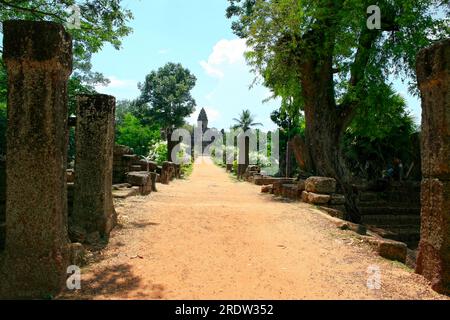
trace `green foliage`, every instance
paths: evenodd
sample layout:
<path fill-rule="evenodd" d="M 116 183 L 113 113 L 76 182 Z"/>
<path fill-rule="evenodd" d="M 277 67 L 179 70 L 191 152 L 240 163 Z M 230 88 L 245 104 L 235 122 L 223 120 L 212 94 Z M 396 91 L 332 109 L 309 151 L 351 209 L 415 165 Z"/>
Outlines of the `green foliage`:
<path fill-rule="evenodd" d="M 400 0 L 396 1 L 380 0 L 375 2 L 366 0 L 331 0 L 321 1 L 303 0 L 229 0 L 230 5 L 227 11 L 227 17 L 234 18 L 232 29 L 239 36 L 247 39 L 250 50 L 247 56 L 248 60 L 264 79 L 266 85 L 274 90 L 275 95 L 283 97 L 290 96 L 298 99 L 301 105 L 301 88 L 297 85 L 300 74 L 298 67 L 309 54 L 320 56 L 325 52 L 308 51 L 314 50 L 316 41 L 329 41 L 334 55 L 333 63 L 337 73 L 338 85 L 342 88 L 346 88 L 350 82 L 350 73 L 363 72 L 369 69 L 368 75 L 381 77 L 380 81 L 393 71 L 398 74 L 410 75 L 414 80 L 415 60 L 417 52 L 434 41 L 448 37 L 450 30 L 445 18 L 450 10 L 447 1 L 437 0 Z M 382 30 L 369 32 L 366 26 L 367 17 L 366 12 L 367 6 L 377 3 L 382 12 Z M 369 57 L 369 64 L 359 64 L 357 58 L 358 50 L 367 53 Z M 361 40 L 369 34 L 375 40 L 365 43 Z M 322 39 L 312 37 L 320 34 Z"/>
<path fill-rule="evenodd" d="M 160 166 L 163 162 L 167 161 L 168 155 L 168 151 L 167 142 L 165 141 L 158 141 L 158 142 L 151 144 L 149 147 L 148 157 L 153 161 L 157 162 Z"/>
<path fill-rule="evenodd" d="M 237 175 L 238 169 L 238 162 L 239 161 L 235 160 L 233 162 L 233 174 L 236 175 Z"/>
<path fill-rule="evenodd" d="M 150 128 L 141 124 L 139 120 L 136 117 L 129 113 L 124 115 L 123 123 L 119 125 L 117 131 L 116 142 L 119 144 L 125 145 L 132 148 L 136 154 L 143 156 L 147 155 L 149 151 L 149 145 L 157 141 L 158 141 L 160 134 L 158 128 Z"/>
<path fill-rule="evenodd" d="M 195 112 L 195 101 L 191 95 L 191 91 L 194 87 L 196 83 L 196 78 L 189 70 L 184 68 L 181 64 L 169 63 L 146 76 L 145 82 L 138 84 L 142 94 L 139 99 L 140 111 L 141 117 L 157 124 L 167 131 L 180 127 L 184 125 L 184 118 Z"/>
<path fill-rule="evenodd" d="M 385 98 L 386 84 L 392 75 L 413 79 L 409 87 L 415 94 L 415 62 L 418 51 L 434 42 L 450 36 L 448 21 L 450 10 L 447 0 L 379 0 L 374 2 L 369 0 L 229 0 L 230 5 L 226 17 L 234 19 L 232 28 L 236 35 L 247 40 L 247 45 L 250 49 L 246 56 L 255 73 L 262 78 L 264 85 L 271 89 L 274 97 L 282 97 L 282 107 L 279 113 L 274 115 L 275 121 L 283 122 L 283 111 L 289 115 L 294 109 L 304 109 L 306 116 L 306 129 L 322 127 L 324 132 L 320 137 L 317 130 L 306 130 L 308 137 L 312 142 L 321 139 L 335 140 L 352 123 L 352 130 L 362 130 L 358 134 L 374 141 L 400 140 L 409 138 L 410 119 L 404 113 L 404 103 L 400 109 L 395 97 Z M 310 148 L 313 156 L 319 157 L 317 171 L 332 175 L 345 170 L 336 170 L 342 163 L 332 160 L 338 148 L 331 147 L 327 150 L 318 150 L 322 145 L 311 143 Z M 366 9 L 375 3 L 381 10 L 381 30 L 369 30 L 366 25 L 367 19 Z M 398 112 L 398 119 L 391 113 L 375 112 L 366 108 L 373 105 L 379 98 Z M 362 121 L 352 119 L 365 110 L 372 122 L 385 121 L 389 124 L 382 129 Z M 393 133 L 405 130 L 401 138 Z"/>
<path fill-rule="evenodd" d="M 121 39 L 129 34 L 132 30 L 126 25 L 133 17 L 130 11 L 124 8 L 121 0 L 60 0 L 56 1 L 50 0 L 34 0 L 28 1 L 6 0 L 0 0 L 0 21 L 18 19 L 40 21 L 52 21 L 65 24 L 73 13 L 68 8 L 75 4 L 79 6 L 81 15 L 80 29 L 67 29 L 73 38 L 74 46 L 73 50 L 74 54 L 74 75 L 86 83 L 90 83 L 107 82 L 102 75 L 91 71 L 91 59 L 93 54 L 99 52 L 103 47 L 105 43 L 109 43 L 117 49 L 121 47 Z"/>
<path fill-rule="evenodd" d="M 354 173 L 355 174 L 371 179 L 380 178 L 383 170 L 391 163 L 394 158 L 400 158 L 406 165 L 410 165 L 414 160 L 414 155 L 417 147 L 414 143 L 412 135 L 416 133 L 418 129 L 410 115 L 405 111 L 406 103 L 404 99 L 393 91 L 389 86 L 385 87 L 373 92 L 367 98 L 368 104 L 359 109 L 355 117 L 346 132 L 344 138 L 344 150 L 346 158 L 350 163 Z"/>
<path fill-rule="evenodd" d="M 76 115 L 77 101 L 77 97 L 78 95 L 87 94 L 93 94 L 96 92 L 93 86 L 88 84 L 83 84 L 82 79 L 76 76 L 71 76 L 73 77 L 69 78 L 68 85 L 68 105 L 69 115 Z"/>
<path fill-rule="evenodd" d="M 250 110 L 246 109 L 248 110 L 243 110 L 239 117 L 240 118 L 233 118 L 233 120 L 237 123 L 231 128 L 235 130 L 240 129 L 242 129 L 244 132 L 256 126 L 263 126 L 261 125 L 263 124 L 254 122 L 254 117 L 251 113 Z"/>
<path fill-rule="evenodd" d="M 181 167 L 181 173 L 183 178 L 185 179 L 191 175 L 193 171 L 193 164 L 191 163 L 187 163 L 189 164 L 182 164 Z"/>

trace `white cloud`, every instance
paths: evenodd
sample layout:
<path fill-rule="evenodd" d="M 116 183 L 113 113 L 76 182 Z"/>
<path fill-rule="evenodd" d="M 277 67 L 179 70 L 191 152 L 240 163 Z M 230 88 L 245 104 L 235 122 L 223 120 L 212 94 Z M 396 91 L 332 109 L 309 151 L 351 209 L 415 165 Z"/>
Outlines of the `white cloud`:
<path fill-rule="evenodd" d="M 95 86 L 95 90 L 100 93 L 114 96 L 118 99 L 133 99 L 139 95 L 139 91 L 137 87 L 138 81 L 129 79 L 120 79 L 115 76 L 108 76 L 110 83 L 106 85 L 99 85 Z"/>
<path fill-rule="evenodd" d="M 106 85 L 97 85 L 96 88 L 97 91 L 101 91 L 103 88 L 116 89 L 129 88 L 133 87 L 133 88 L 137 86 L 137 81 L 133 80 L 130 80 L 120 79 L 115 76 L 108 76 L 107 78 L 110 82 Z"/>
<path fill-rule="evenodd" d="M 214 46 L 213 51 L 209 57 L 207 61 L 201 60 L 200 64 L 208 75 L 217 78 L 224 78 L 224 72 L 223 67 L 228 65 L 232 65 L 240 63 L 243 64 L 245 63 L 244 54 L 247 50 L 246 39 L 238 39 L 230 40 L 222 39 Z"/>

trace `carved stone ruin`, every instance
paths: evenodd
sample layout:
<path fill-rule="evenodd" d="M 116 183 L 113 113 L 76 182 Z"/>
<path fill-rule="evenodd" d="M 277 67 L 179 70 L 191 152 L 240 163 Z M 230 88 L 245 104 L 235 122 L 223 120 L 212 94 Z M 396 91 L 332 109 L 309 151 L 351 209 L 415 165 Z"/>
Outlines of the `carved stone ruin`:
<path fill-rule="evenodd" d="M 70 234 L 73 241 L 85 243 L 96 244 L 102 239 L 107 239 L 110 232 L 116 224 L 117 217 L 114 208 L 112 194 L 112 181 L 114 134 L 115 97 L 106 95 L 83 95 L 78 97 L 77 112 L 76 145 L 75 172 L 75 183 L 73 207 L 73 212 L 70 223 Z"/>
<path fill-rule="evenodd" d="M 69 258 L 67 227 L 66 170 L 68 134 L 67 123 L 67 82 L 72 69 L 72 39 L 60 24 L 48 22 L 16 21 L 5 21 L 3 25 L 3 58 L 6 64 L 8 79 L 7 167 L 6 171 L 7 187 L 5 259 L 0 280 L 0 296 L 11 298 L 44 298 L 58 293 L 65 283 Z"/>
<path fill-rule="evenodd" d="M 169 184 L 171 180 L 172 181 L 175 176 L 175 164 L 171 162 L 166 162 L 168 161 L 164 162 L 163 162 L 161 171 L 160 182 L 163 184 Z"/>
<path fill-rule="evenodd" d="M 145 195 L 149 195 L 152 191 L 152 177 L 150 172 L 129 172 L 127 175 L 128 183 L 133 186 L 139 187 L 139 194 L 145 196 Z"/>
<path fill-rule="evenodd" d="M 421 51 L 417 58 L 417 75 L 422 101 L 422 169 L 423 173 L 422 190 L 422 209 L 421 238 L 416 271 L 431 281 L 433 289 L 441 293 L 450 294 L 450 38 Z"/>

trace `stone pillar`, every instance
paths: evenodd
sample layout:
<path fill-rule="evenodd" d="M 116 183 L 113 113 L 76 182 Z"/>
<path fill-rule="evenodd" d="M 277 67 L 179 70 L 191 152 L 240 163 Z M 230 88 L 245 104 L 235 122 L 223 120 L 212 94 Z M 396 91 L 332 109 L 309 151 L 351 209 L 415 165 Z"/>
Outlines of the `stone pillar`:
<path fill-rule="evenodd" d="M 171 177 L 170 178 L 171 172 L 171 163 L 167 161 L 166 161 L 162 163 L 162 168 L 160 178 L 161 183 L 166 185 L 170 183 Z"/>
<path fill-rule="evenodd" d="M 6 215 L 5 217 L 6 211 L 5 212 L 6 205 L 6 166 L 5 162 L 2 158 L 1 159 L 2 155 L 0 155 L 0 252 L 4 250 L 4 245 L 6 230 Z"/>
<path fill-rule="evenodd" d="M 103 240 L 107 240 L 110 232 L 116 223 L 116 216 L 113 204 L 112 189 L 112 181 L 114 138 L 115 97 L 105 95 L 83 95 L 78 97 L 77 112 L 76 143 L 75 172 L 75 183 L 73 213 L 70 223 L 70 233 L 73 241 L 96 244 Z"/>
<path fill-rule="evenodd" d="M 432 288 L 441 293 L 450 294 L 450 38 L 421 51 L 417 59 L 417 76 L 422 98 L 422 168 L 423 172 L 422 193 L 422 215 L 421 238 L 416 272 L 423 275 L 432 282 Z"/>
<path fill-rule="evenodd" d="M 68 136 L 67 117 L 67 82 L 72 69 L 72 39 L 60 24 L 48 22 L 14 21 L 5 21 L 3 25 L 4 36 L 3 41 L 3 58 L 6 64 L 8 76 L 8 115 L 6 176 L 7 176 L 5 261 L 4 270 L 7 278 L 6 285 L 0 284 L 4 296 L 24 298 L 44 298 L 59 292 L 64 285 L 67 276 L 68 258 L 66 171 Z"/>

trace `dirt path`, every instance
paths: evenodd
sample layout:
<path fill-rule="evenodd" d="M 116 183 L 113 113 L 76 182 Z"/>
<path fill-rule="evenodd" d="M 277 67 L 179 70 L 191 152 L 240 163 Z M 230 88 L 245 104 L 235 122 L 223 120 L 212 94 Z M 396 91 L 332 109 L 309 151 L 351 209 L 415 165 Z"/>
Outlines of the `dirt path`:
<path fill-rule="evenodd" d="M 196 164 L 193 174 L 188 180 L 176 181 L 169 186 L 159 186 L 159 192 L 147 197 L 131 198 L 118 206 L 122 226 L 114 231 L 110 244 L 95 261 L 83 271 L 82 289 L 78 297 L 100 299 L 390 299 L 436 299 L 443 298 L 432 291 L 425 280 L 402 265 L 385 260 L 379 257 L 364 244 L 359 243 L 349 232 L 339 230 L 310 206 L 302 203 L 290 203 L 274 200 L 271 196 L 259 194 L 260 188 L 251 184 L 234 182 L 223 170 L 208 162 Z M 381 273 L 381 290 L 371 290 L 367 288 L 368 270 L 372 266 L 379 266 Z"/>

